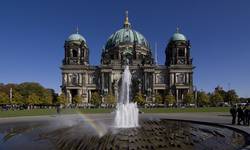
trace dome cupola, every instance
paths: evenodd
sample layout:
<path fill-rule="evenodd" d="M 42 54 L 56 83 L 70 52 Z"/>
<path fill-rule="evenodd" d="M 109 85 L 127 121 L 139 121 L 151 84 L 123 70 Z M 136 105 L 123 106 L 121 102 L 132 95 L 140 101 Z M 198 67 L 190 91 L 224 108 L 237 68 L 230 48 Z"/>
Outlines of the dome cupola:
<path fill-rule="evenodd" d="M 72 34 L 68 37 L 67 41 L 82 41 L 86 42 L 85 38 L 77 32 L 77 33 Z"/>
<path fill-rule="evenodd" d="M 63 63 L 66 65 L 88 65 L 89 61 L 89 50 L 87 45 L 86 42 L 85 38 L 78 32 L 78 28 L 77 26 L 76 33 L 71 34 L 66 40 L 64 45 L 65 51 L 65 57 Z"/>
<path fill-rule="evenodd" d="M 81 43 L 82 42 L 86 43 L 86 40 L 79 32 L 78 26 L 76 29 L 76 33 L 71 34 L 67 39 L 66 41 L 69 42 L 76 42 Z"/>
<path fill-rule="evenodd" d="M 186 35 L 181 34 L 179 30 L 179 26 L 178 28 L 177 26 L 176 31 L 173 35 L 170 40 L 173 41 L 187 41 L 186 37 L 184 36 Z"/>

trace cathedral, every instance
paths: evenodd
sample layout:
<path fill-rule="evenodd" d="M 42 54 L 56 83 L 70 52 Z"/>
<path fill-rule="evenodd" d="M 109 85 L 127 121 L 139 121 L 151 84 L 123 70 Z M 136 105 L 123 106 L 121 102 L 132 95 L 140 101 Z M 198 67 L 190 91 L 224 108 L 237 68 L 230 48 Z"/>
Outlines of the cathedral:
<path fill-rule="evenodd" d="M 73 103 L 73 98 L 76 96 L 80 96 L 83 104 L 89 103 L 93 92 L 98 92 L 103 97 L 108 94 L 113 94 L 117 99 L 119 94 L 119 86 L 121 83 L 121 77 L 124 70 L 124 66 L 128 63 L 132 76 L 131 99 L 137 92 L 141 92 L 145 98 L 147 103 L 154 103 L 156 93 L 162 95 L 171 94 L 175 97 L 176 103 L 178 106 L 182 105 L 184 96 L 189 92 L 193 92 L 193 70 L 192 59 L 190 55 L 190 50 L 191 46 L 189 40 L 182 34 L 180 32 L 178 28 L 169 40 L 165 50 L 165 64 L 157 64 L 155 58 L 153 57 L 149 42 L 146 39 L 142 34 L 132 28 L 130 21 L 129 23 L 128 13 L 126 13 L 125 20 L 122 28 L 112 34 L 108 39 L 101 53 L 101 64 L 96 66 L 89 64 L 89 51 L 91 51 L 88 46 L 86 40 L 78 31 L 67 38 L 64 45 L 64 52 L 65 54 L 61 68 L 62 72 L 62 83 L 61 87 L 62 91 L 66 96 L 69 103 Z"/>

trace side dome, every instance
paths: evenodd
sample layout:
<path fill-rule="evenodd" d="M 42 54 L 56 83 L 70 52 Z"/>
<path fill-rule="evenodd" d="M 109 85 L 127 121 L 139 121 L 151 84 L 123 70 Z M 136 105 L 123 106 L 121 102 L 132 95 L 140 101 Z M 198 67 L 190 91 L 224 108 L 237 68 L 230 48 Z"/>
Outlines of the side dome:
<path fill-rule="evenodd" d="M 105 49 L 109 49 L 116 46 L 124 44 L 129 44 L 134 45 L 132 44 L 137 44 L 146 48 L 149 48 L 149 45 L 146 39 L 143 35 L 136 31 L 131 29 L 132 28 L 122 28 L 111 35 L 108 39 L 106 44 Z"/>
<path fill-rule="evenodd" d="M 179 28 L 177 27 L 176 31 L 173 35 L 170 40 L 173 41 L 187 41 L 187 38 L 184 36 L 186 35 L 184 35 L 179 32 Z"/>
<path fill-rule="evenodd" d="M 68 37 L 67 41 L 82 41 L 86 42 L 86 39 L 81 35 L 77 32 L 77 33 L 72 34 Z"/>

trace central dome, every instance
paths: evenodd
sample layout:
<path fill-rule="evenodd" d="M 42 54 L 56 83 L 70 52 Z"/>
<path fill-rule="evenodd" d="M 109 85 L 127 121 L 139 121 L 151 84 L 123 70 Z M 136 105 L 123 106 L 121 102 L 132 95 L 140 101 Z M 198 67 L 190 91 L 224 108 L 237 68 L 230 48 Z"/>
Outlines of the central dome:
<path fill-rule="evenodd" d="M 147 41 L 143 35 L 136 31 L 129 28 L 122 28 L 114 33 L 109 37 L 105 47 L 105 49 L 108 49 L 115 46 L 123 44 L 138 44 L 147 48 L 149 48 L 149 45 Z"/>
<path fill-rule="evenodd" d="M 126 17 L 123 28 L 117 31 L 111 35 L 108 39 L 106 44 L 105 49 L 109 49 L 113 47 L 115 47 L 119 45 L 131 45 L 136 44 L 146 48 L 149 49 L 149 45 L 146 39 L 143 35 L 136 31 L 132 29 L 131 30 L 131 26 L 128 20 L 128 16 L 126 14 Z"/>

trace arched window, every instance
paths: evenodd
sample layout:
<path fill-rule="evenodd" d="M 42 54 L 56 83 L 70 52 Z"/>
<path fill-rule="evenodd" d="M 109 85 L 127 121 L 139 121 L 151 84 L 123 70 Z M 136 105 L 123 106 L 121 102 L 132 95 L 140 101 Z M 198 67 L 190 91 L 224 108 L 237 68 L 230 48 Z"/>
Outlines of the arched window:
<path fill-rule="evenodd" d="M 180 57 L 184 57 L 185 55 L 185 49 L 184 48 L 180 48 L 178 51 L 179 58 Z"/>
<path fill-rule="evenodd" d="M 73 57 L 77 57 L 78 53 L 77 50 L 73 50 L 72 54 L 73 52 Z"/>

